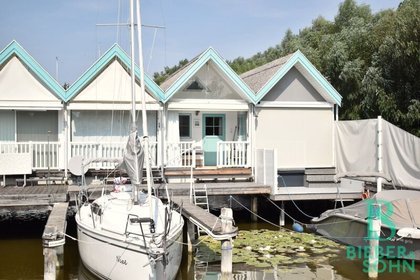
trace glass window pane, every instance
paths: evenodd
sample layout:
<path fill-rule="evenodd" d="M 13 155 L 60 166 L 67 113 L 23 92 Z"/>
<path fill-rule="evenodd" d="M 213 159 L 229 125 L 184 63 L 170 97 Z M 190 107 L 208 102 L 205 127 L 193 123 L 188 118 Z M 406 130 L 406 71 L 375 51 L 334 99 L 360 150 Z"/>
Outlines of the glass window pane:
<path fill-rule="evenodd" d="M 206 136 L 213 135 L 213 131 L 212 127 L 206 127 L 205 132 Z"/>
<path fill-rule="evenodd" d="M 218 117 L 215 117 L 214 120 L 214 124 L 215 126 L 219 126 L 221 122 L 220 119 L 222 118 Z"/>
<path fill-rule="evenodd" d="M 180 137 L 191 137 L 190 132 L 191 131 L 190 127 L 191 123 L 190 119 L 190 115 L 179 115 L 179 125 Z"/>
<path fill-rule="evenodd" d="M 212 135 L 219 135 L 217 136 L 222 135 L 220 133 L 221 129 L 218 127 L 214 127 L 214 134 Z"/>
<path fill-rule="evenodd" d="M 209 126 L 213 125 L 213 118 L 211 117 L 206 117 L 206 124 L 204 125 Z"/>

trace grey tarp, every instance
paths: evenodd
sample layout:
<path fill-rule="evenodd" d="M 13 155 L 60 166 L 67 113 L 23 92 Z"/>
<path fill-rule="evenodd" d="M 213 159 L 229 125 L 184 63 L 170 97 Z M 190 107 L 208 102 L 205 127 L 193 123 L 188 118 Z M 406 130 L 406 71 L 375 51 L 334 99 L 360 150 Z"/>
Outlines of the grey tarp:
<path fill-rule="evenodd" d="M 321 217 L 330 216 L 337 213 L 345 214 L 365 220 L 369 217 L 369 206 L 373 206 L 374 202 L 381 205 L 381 213 L 383 221 L 391 221 L 396 228 L 411 227 L 420 227 L 420 214 L 419 210 L 420 200 L 420 192 L 407 190 L 387 190 L 378 193 L 370 199 L 363 200 L 351 205 L 342 208 L 330 210 L 323 213 Z"/>
<path fill-rule="evenodd" d="M 118 167 L 119 168 L 125 170 L 130 178 L 132 184 L 137 185 L 141 183 L 142 179 L 143 172 L 144 152 L 141 145 L 140 140 L 138 136 L 137 130 L 134 130 L 130 133 L 126 147 L 126 150 L 124 154 L 123 161 Z"/>
<path fill-rule="evenodd" d="M 338 173 L 355 172 L 378 172 L 378 153 L 377 149 L 378 141 L 378 119 L 370 119 L 368 120 L 346 121 L 336 121 L 336 165 Z M 383 173 L 391 177 L 394 184 L 415 189 L 420 189 L 420 138 L 416 137 L 384 120 L 382 120 L 382 138 L 383 144 L 382 149 L 383 169 Z"/>

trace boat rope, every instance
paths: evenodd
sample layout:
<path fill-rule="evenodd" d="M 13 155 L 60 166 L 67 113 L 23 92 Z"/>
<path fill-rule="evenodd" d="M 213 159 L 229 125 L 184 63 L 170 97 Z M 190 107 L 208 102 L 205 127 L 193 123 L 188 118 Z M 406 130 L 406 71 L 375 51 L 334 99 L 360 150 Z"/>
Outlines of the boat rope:
<path fill-rule="evenodd" d="M 287 231 L 294 232 L 294 231 L 285 227 L 283 227 L 273 223 L 262 217 L 245 206 L 232 196 L 230 196 L 232 200 L 233 200 L 241 206 L 241 207 L 262 220 L 271 225 L 278 228 L 281 228 Z M 301 224 L 307 227 L 312 224 L 310 224 L 301 222 L 295 219 L 289 214 L 285 211 L 280 208 L 276 205 L 280 210 L 284 211 L 285 214 L 294 221 L 296 221 Z M 340 221 L 325 223 L 322 224 L 324 225 L 328 225 L 341 224 L 353 222 L 350 220 L 343 220 L 345 221 Z M 359 237 L 347 237 L 339 236 L 341 237 L 330 236 L 330 238 L 335 239 L 341 238 L 342 239 L 361 238 Z"/>
<path fill-rule="evenodd" d="M 284 177 L 279 175 L 279 177 L 282 181 L 289 197 L 289 198 L 297 209 L 297 210 L 307 217 L 311 219 L 315 218 L 316 217 L 307 214 L 298 207 L 298 206 L 292 198 L 289 191 L 288 190 L 287 186 L 283 178 Z"/>
<path fill-rule="evenodd" d="M 266 219 L 262 217 L 248 208 L 232 196 L 230 196 L 230 199 L 234 200 L 237 203 L 243 208 L 252 214 L 269 224 L 275 226 L 273 227 L 283 228 L 283 227 L 273 223 Z"/>
<path fill-rule="evenodd" d="M 118 257 L 122 258 L 130 244 L 127 244 L 127 245 L 124 249 L 121 255 L 119 256 L 117 256 L 117 260 L 115 260 L 113 266 L 108 275 L 108 278 L 111 279 L 111 275 L 113 272 L 115 268 L 118 263 Z"/>
<path fill-rule="evenodd" d="M 303 225 L 307 226 L 309 224 L 305 223 L 304 223 L 294 218 L 283 209 L 281 208 L 277 205 L 270 199 L 268 198 L 270 197 L 266 197 L 266 199 L 278 209 L 291 219 L 295 222 L 297 222 Z"/>

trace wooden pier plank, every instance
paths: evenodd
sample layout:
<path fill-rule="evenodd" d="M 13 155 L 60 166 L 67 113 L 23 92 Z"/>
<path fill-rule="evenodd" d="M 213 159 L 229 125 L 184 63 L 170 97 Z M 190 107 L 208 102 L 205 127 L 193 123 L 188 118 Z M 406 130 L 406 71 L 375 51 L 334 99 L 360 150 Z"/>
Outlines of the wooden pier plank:
<path fill-rule="evenodd" d="M 42 238 L 44 239 L 53 240 L 61 238 L 63 239 L 66 228 L 66 221 L 68 205 L 70 203 L 66 202 L 61 202 L 63 203 L 55 203 L 53 208 L 48 218 Z"/>
<path fill-rule="evenodd" d="M 226 232 L 223 232 L 221 222 L 219 218 L 203 209 L 203 208 L 197 206 L 193 204 L 189 201 L 189 197 L 183 196 L 177 196 L 172 199 L 174 203 L 178 205 L 178 206 L 182 206 L 182 215 L 188 219 L 192 218 L 194 220 L 199 222 L 203 226 L 207 229 L 212 232 L 216 235 L 221 234 L 226 234 Z"/>

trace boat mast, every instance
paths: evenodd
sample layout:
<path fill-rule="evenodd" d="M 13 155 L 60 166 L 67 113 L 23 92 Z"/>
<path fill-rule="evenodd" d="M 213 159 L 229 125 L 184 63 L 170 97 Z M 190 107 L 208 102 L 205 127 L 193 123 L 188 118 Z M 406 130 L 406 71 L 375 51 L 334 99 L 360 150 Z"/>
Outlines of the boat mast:
<path fill-rule="evenodd" d="M 134 4 L 133 0 L 130 0 L 130 44 L 131 64 L 130 68 L 131 82 L 131 124 L 130 133 L 137 130 L 136 121 L 136 109 L 135 78 L 135 62 L 134 39 L 134 9 L 133 4 Z M 134 189 L 134 201 L 136 205 L 138 202 L 138 185 L 142 182 L 136 182 Z M 139 167 L 138 160 L 134 160 L 134 169 L 137 175 L 139 173 Z"/>
<path fill-rule="evenodd" d="M 136 0 L 136 12 L 137 24 L 136 26 L 137 30 L 138 50 L 139 56 L 140 78 L 141 99 L 142 111 L 142 122 L 144 141 L 144 154 L 146 169 L 146 175 L 147 185 L 150 207 L 150 217 L 153 218 L 151 203 L 152 184 L 151 177 L 151 169 L 149 153 L 149 144 L 147 119 L 146 104 L 146 98 L 144 76 L 144 70 L 142 42 L 142 35 L 141 28 L 142 24 L 141 22 L 140 5 L 140 1 Z"/>

